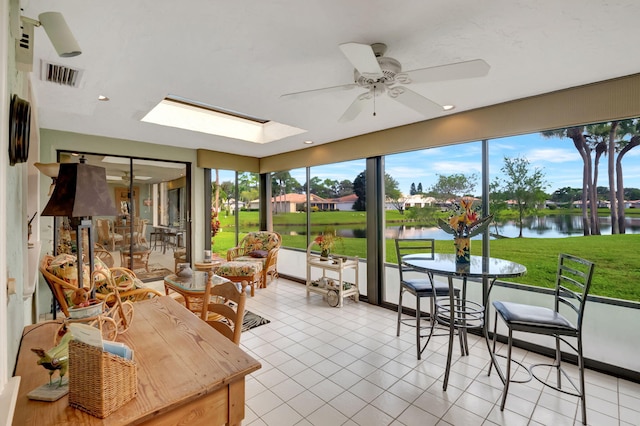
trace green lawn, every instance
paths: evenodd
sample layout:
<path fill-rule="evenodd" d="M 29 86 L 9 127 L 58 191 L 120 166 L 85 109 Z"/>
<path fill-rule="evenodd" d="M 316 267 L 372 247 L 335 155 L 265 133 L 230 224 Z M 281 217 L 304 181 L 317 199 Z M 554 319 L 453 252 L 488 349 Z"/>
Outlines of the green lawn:
<path fill-rule="evenodd" d="M 640 302 L 640 235 L 622 235 L 556 238 L 527 238 L 499 239 L 491 241 L 491 256 L 507 259 L 521 263 L 527 267 L 527 275 L 511 281 L 545 287 L 552 287 L 555 277 L 558 253 L 564 252 L 594 261 L 596 265 L 591 294 Z M 313 225 L 360 224 L 365 225 L 366 217 L 363 212 L 320 212 L 312 213 L 311 220 Z M 222 255 L 226 254 L 227 249 L 234 246 L 234 217 L 220 217 L 223 231 L 214 238 L 214 251 Z M 366 240 L 361 238 L 344 238 L 335 245 L 334 252 L 351 256 L 366 258 Z M 303 226 L 306 222 L 306 214 L 282 214 L 273 216 L 274 224 L 290 224 Z M 258 212 L 241 212 L 241 229 L 256 229 L 258 221 Z M 306 248 L 306 235 L 287 236 L 283 237 L 285 247 Z M 453 252 L 453 240 L 436 240 L 436 252 Z M 390 263 L 396 263 L 394 240 L 386 240 L 386 260 Z M 471 254 L 481 255 L 481 241 L 472 241 Z M 404 218 L 397 212 L 387 212 L 387 221 L 398 221 Z"/>

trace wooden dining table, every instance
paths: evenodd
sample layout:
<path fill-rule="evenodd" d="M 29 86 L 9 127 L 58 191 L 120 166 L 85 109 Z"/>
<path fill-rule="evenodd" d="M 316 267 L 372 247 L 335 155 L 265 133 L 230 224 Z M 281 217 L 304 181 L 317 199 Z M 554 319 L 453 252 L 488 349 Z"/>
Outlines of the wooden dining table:
<path fill-rule="evenodd" d="M 21 378 L 13 425 L 125 425 L 134 424 L 165 425 L 187 424 L 192 425 L 239 425 L 244 417 L 245 397 L 245 376 L 261 368 L 260 363 L 170 297 L 163 296 L 136 303 L 131 328 L 124 334 L 118 335 L 117 340 L 134 349 L 134 359 L 137 365 L 138 395 L 103 420 L 70 406 L 67 395 L 52 403 L 27 399 L 27 393 L 49 381 L 48 371 L 36 364 L 38 357 L 29 349 L 40 347 L 47 349 L 53 346 L 53 337 L 61 321 L 50 321 L 25 327 L 22 338 L 14 375 Z"/>

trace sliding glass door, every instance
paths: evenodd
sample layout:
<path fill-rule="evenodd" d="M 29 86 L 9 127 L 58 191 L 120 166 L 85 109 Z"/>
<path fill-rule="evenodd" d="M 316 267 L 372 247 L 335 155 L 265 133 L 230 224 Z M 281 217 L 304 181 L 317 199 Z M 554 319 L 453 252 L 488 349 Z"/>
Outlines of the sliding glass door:
<path fill-rule="evenodd" d="M 191 235 L 190 169 L 188 164 L 183 163 L 109 155 L 69 152 L 59 152 L 59 162 L 78 162 L 83 156 L 87 163 L 105 168 L 108 186 L 117 214 L 109 217 L 92 217 L 96 248 L 104 257 L 108 263 L 129 268 L 144 280 L 159 279 L 169 271 L 174 271 L 176 259 L 188 259 Z M 66 237 L 64 233 L 58 232 L 58 237 Z"/>

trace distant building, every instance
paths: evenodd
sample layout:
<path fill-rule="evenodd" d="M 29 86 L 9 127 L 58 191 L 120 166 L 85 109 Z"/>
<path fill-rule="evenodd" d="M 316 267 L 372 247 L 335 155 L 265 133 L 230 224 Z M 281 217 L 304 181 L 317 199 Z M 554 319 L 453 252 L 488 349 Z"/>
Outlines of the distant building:
<path fill-rule="evenodd" d="M 404 205 L 405 209 L 415 207 L 417 208 L 430 207 L 435 205 L 436 201 L 435 197 L 425 196 L 422 194 L 417 194 L 409 196 L 405 200 Z"/>
<path fill-rule="evenodd" d="M 331 201 L 336 203 L 336 209 L 342 211 L 354 211 L 353 206 L 358 198 L 356 194 L 350 194 L 345 196 L 337 198 L 329 199 Z"/>
<path fill-rule="evenodd" d="M 306 194 L 289 193 L 272 197 L 271 201 L 273 213 L 292 213 L 305 210 L 307 199 Z M 312 210 L 316 206 L 318 210 L 329 211 L 336 210 L 337 203 L 334 201 L 325 199 L 314 194 L 310 194 L 310 206 Z M 250 202 L 247 208 L 251 210 L 259 210 L 259 199 Z"/>

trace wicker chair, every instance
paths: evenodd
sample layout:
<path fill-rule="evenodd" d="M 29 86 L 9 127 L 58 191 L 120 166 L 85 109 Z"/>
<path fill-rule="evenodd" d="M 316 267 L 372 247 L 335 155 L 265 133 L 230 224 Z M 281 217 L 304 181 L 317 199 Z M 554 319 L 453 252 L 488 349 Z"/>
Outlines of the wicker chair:
<path fill-rule="evenodd" d="M 95 257 L 100 259 L 104 262 L 106 266 L 110 268 L 115 266 L 115 261 L 111 253 L 104 247 L 99 244 L 95 244 L 94 253 Z"/>
<path fill-rule="evenodd" d="M 124 241 L 124 236 L 120 234 L 114 232 L 111 225 L 111 221 L 106 219 L 96 219 L 96 226 L 98 237 L 98 242 L 101 244 L 108 244 L 113 252 L 116 245 L 121 245 Z"/>
<path fill-rule="evenodd" d="M 261 286 L 266 287 L 268 277 L 277 278 L 277 255 L 282 242 L 281 235 L 275 232 L 263 231 L 249 232 L 241 241 L 239 246 L 232 248 L 227 251 L 227 261 L 259 261 L 263 263 Z"/>
<path fill-rule="evenodd" d="M 48 285 L 57 303 L 65 316 L 69 317 L 69 306 L 67 298 L 67 294 L 73 292 L 78 289 L 78 287 L 64 280 L 53 274 L 50 270 L 50 266 L 53 256 L 45 255 L 42 259 L 39 269 Z"/>

